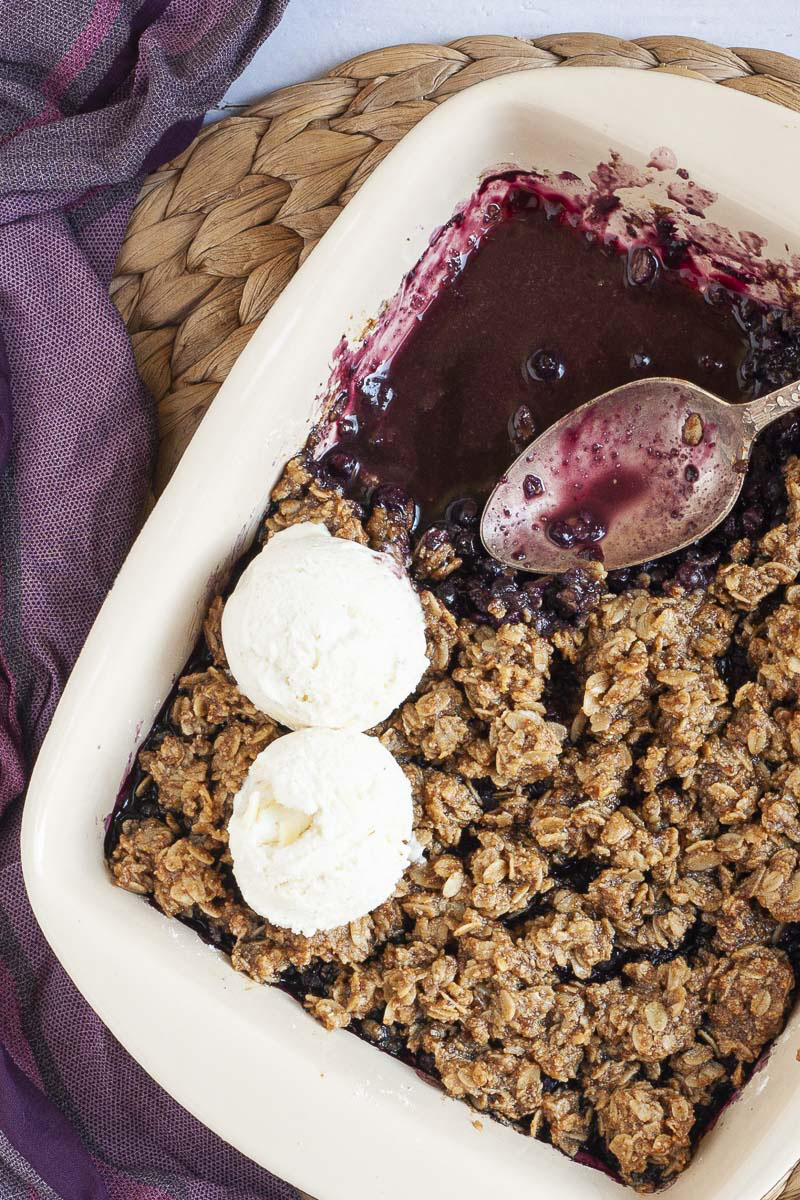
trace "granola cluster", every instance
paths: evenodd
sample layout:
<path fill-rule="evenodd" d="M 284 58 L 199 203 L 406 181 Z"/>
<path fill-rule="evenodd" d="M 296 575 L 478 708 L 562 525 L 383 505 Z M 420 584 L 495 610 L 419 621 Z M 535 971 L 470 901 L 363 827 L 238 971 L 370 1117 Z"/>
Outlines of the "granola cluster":
<path fill-rule="evenodd" d="M 308 519 L 326 524 L 333 534 L 391 551 L 418 581 L 427 622 L 429 668 L 416 692 L 374 733 L 401 763 L 411 784 L 423 862 L 410 866 L 390 900 L 351 925 L 308 938 L 268 925 L 242 902 L 233 880 L 226 830 L 234 797 L 257 753 L 284 731 L 241 696 L 226 668 L 219 630 L 223 599 L 214 599 L 205 623 L 205 659 L 178 682 L 166 723 L 139 754 L 137 792 L 119 824 L 109 863 L 118 885 L 151 897 L 164 913 L 195 923 L 254 980 L 289 986 L 328 1029 L 346 1028 L 411 1061 L 457 1098 L 551 1142 L 566 1154 L 602 1157 L 632 1186 L 651 1192 L 685 1167 L 708 1112 L 738 1085 L 783 1025 L 794 992 L 793 923 L 800 921 L 800 549 L 800 460 L 786 465 L 786 520 L 756 541 L 741 540 L 706 589 L 650 592 L 646 574 L 619 595 L 605 590 L 599 567 L 558 585 L 589 598 L 583 620 L 543 632 L 530 607 L 509 616 L 501 590 L 486 623 L 456 617 L 433 587 L 458 568 L 457 554 L 444 536 L 422 539 L 411 557 L 411 512 L 389 494 L 369 515 L 296 459 L 290 462 L 274 494 L 267 534 Z M 739 663 L 733 684 L 725 663 Z"/>

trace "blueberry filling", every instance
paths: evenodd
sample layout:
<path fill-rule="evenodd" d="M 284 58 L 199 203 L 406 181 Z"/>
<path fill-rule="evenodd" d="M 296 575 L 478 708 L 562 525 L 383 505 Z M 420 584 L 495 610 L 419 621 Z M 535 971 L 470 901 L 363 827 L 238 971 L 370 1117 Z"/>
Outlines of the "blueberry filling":
<path fill-rule="evenodd" d="M 570 584 L 529 588 L 530 575 L 508 572 L 501 589 L 507 607 L 501 617 L 491 585 L 498 565 L 486 557 L 476 529 L 484 501 L 506 467 L 533 437 L 592 397 L 632 379 L 667 373 L 709 386 L 730 402 L 744 401 L 800 376 L 800 328 L 790 312 L 761 304 L 715 283 L 702 293 L 686 286 L 680 275 L 687 249 L 666 217 L 656 222 L 656 247 L 638 246 L 622 256 L 615 249 L 591 244 L 568 223 L 563 207 L 513 185 L 483 238 L 481 248 L 427 307 L 425 316 L 391 360 L 365 378 L 358 392 L 356 419 L 319 464 L 353 498 L 369 504 L 376 482 L 401 484 L 418 505 L 417 537 L 452 545 L 463 565 L 435 590 L 456 615 L 488 623 L 530 619 L 543 633 L 584 614 L 580 600 L 573 609 Z M 631 572 L 613 572 L 608 584 L 612 592 L 645 580 L 651 590 L 703 586 L 740 537 L 756 537 L 780 520 L 785 502 L 782 480 L 773 466 L 800 448 L 800 421 L 790 416 L 760 439 L 738 503 L 726 521 L 698 544 Z M 552 514 L 547 532 L 553 544 L 575 548 L 587 563 L 602 562 L 602 539 L 609 519 L 607 490 L 599 480 L 589 509 Z M 522 484 L 527 499 L 540 495 L 541 480 L 532 472 Z M 699 481 L 696 466 L 684 470 L 687 484 Z"/>

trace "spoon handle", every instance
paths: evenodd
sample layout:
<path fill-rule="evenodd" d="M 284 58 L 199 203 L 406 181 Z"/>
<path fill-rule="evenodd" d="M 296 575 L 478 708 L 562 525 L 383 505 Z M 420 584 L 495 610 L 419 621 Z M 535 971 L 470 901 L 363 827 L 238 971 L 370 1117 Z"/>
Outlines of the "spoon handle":
<path fill-rule="evenodd" d="M 752 439 L 771 423 L 787 413 L 800 407 L 800 381 L 796 381 L 784 387 L 771 392 L 743 406 L 742 418 L 747 432 Z"/>

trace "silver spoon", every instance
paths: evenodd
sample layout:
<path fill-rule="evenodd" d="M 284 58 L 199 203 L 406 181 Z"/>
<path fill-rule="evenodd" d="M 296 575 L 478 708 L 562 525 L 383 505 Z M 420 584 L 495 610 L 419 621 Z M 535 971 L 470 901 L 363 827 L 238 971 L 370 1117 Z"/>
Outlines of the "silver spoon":
<path fill-rule="evenodd" d="M 652 378 L 628 383 L 595 398 L 559 420 L 526 448 L 497 484 L 485 507 L 479 529 L 487 552 L 512 568 L 541 573 L 560 572 L 595 559 L 610 570 L 630 566 L 676 551 L 706 534 L 729 513 L 739 495 L 755 438 L 766 426 L 800 405 L 800 380 L 746 404 L 730 404 L 691 382 L 672 378 Z"/>

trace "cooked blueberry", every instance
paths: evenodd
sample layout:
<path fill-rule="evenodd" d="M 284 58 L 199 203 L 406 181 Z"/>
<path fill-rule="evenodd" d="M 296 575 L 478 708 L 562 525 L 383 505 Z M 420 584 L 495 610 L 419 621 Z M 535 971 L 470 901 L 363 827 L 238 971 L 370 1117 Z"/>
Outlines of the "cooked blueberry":
<path fill-rule="evenodd" d="M 676 269 L 683 265 L 688 247 L 688 242 L 676 236 L 675 224 L 668 218 L 664 217 L 658 219 L 656 223 L 656 230 L 664 264 L 667 268 Z"/>
<path fill-rule="evenodd" d="M 577 540 L 573 526 L 566 521 L 558 520 L 549 523 L 546 529 L 547 537 L 555 544 L 561 548 L 566 549 L 571 548 Z"/>
<path fill-rule="evenodd" d="M 734 308 L 734 314 L 744 330 L 749 332 L 755 330 L 762 324 L 763 314 L 763 307 L 748 296 L 743 296 Z"/>
<path fill-rule="evenodd" d="M 479 618 L 486 618 L 491 603 L 493 598 L 490 588 L 483 586 L 477 581 L 472 581 L 467 586 L 467 599 L 473 611 L 473 618 L 476 614 Z"/>
<path fill-rule="evenodd" d="M 405 1041 L 397 1029 L 393 1026 L 387 1026 L 381 1023 L 374 1032 L 373 1036 L 374 1044 L 382 1050 L 394 1057 L 398 1056 L 405 1048 Z"/>
<path fill-rule="evenodd" d="M 356 413 L 348 413 L 341 416 L 336 423 L 337 431 L 340 438 L 355 437 L 359 431 L 359 422 Z"/>
<path fill-rule="evenodd" d="M 505 569 L 504 565 L 494 558 L 487 556 L 483 556 L 476 559 L 473 565 L 475 572 L 484 580 L 491 580 L 499 575 L 504 573 Z"/>
<path fill-rule="evenodd" d="M 730 299 L 730 295 L 728 291 L 718 283 L 710 283 L 702 293 L 704 300 L 711 306 L 715 308 L 719 308 L 727 305 Z"/>
<path fill-rule="evenodd" d="M 630 585 L 632 572 L 630 568 L 623 568 L 610 571 L 607 576 L 607 584 L 610 592 L 618 594 L 625 590 Z"/>
<path fill-rule="evenodd" d="M 363 404 L 367 412 L 381 413 L 386 411 L 394 398 L 394 391 L 387 381 L 386 377 L 379 374 L 372 374 L 364 379 L 359 386 Z"/>
<path fill-rule="evenodd" d="M 688 561 L 681 564 L 678 568 L 675 574 L 676 582 L 687 591 L 695 590 L 705 585 L 705 580 L 702 572 L 692 561 Z"/>
<path fill-rule="evenodd" d="M 447 508 L 445 516 L 449 523 L 469 528 L 477 522 L 479 514 L 479 505 L 472 497 L 463 497 L 452 502 Z"/>
<path fill-rule="evenodd" d="M 531 500 L 544 493 L 544 484 L 539 476 L 532 474 L 527 474 L 523 481 L 523 493 L 526 499 Z"/>
<path fill-rule="evenodd" d="M 322 462 L 327 472 L 337 481 L 345 485 L 351 485 L 357 477 L 360 469 L 360 462 L 353 455 L 341 449 L 335 447 L 323 457 Z"/>
<path fill-rule="evenodd" d="M 598 215 L 606 215 L 620 207 L 621 203 L 621 198 L 616 194 L 609 194 L 607 195 L 599 196 L 594 202 L 593 206 L 595 211 Z"/>
<path fill-rule="evenodd" d="M 422 550 L 429 554 L 432 554 L 450 543 L 450 538 L 449 531 L 440 525 L 432 525 L 421 535 L 418 545 L 418 549 Z"/>
<path fill-rule="evenodd" d="M 600 541 L 607 533 L 606 527 L 590 512 L 582 509 L 577 515 L 564 520 L 558 519 L 550 522 L 546 529 L 546 534 L 552 542 L 562 548 L 570 548 L 576 545 L 583 545 Z"/>
<path fill-rule="evenodd" d="M 405 488 L 391 484 L 384 484 L 375 488 L 370 495 L 369 499 L 373 508 L 381 508 L 400 517 L 409 530 L 413 531 L 419 520 L 419 509 L 412 497 Z"/>
<path fill-rule="evenodd" d="M 710 373 L 719 373 L 725 370 L 726 364 L 724 360 L 711 354 L 706 353 L 700 355 L 698 359 L 698 365 L 704 371 Z"/>
<path fill-rule="evenodd" d="M 521 602 L 521 598 L 519 590 L 513 580 L 506 576 L 501 576 L 494 580 L 491 586 L 491 592 L 494 597 L 502 600 L 507 603 L 517 604 Z"/>
<path fill-rule="evenodd" d="M 477 793 L 480 804 L 484 811 L 488 812 L 492 811 L 498 807 L 500 802 L 497 796 L 497 792 L 495 786 L 489 778 L 474 780 L 473 787 Z"/>
<path fill-rule="evenodd" d="M 538 382 L 551 382 L 562 378 L 565 372 L 565 365 L 554 351 L 546 349 L 539 349 L 531 354 L 526 363 L 527 371 L 531 378 Z"/>
<path fill-rule="evenodd" d="M 764 511 L 759 507 L 753 506 L 744 510 L 741 514 L 741 520 L 742 532 L 747 537 L 753 537 L 762 532 L 764 525 Z"/>
<path fill-rule="evenodd" d="M 725 519 L 719 527 L 720 532 L 725 539 L 729 542 L 733 542 L 738 539 L 739 533 L 737 521 L 737 517 L 735 513 L 731 513 Z"/>
<path fill-rule="evenodd" d="M 535 612 L 531 620 L 531 627 L 541 636 L 546 638 L 552 635 L 553 631 L 558 625 L 557 619 L 551 612 Z"/>
<path fill-rule="evenodd" d="M 565 616 L 576 617 L 585 615 L 595 604 L 603 592 L 603 584 L 593 575 L 582 568 L 574 568 L 558 577 L 557 582 L 559 586 L 554 598 L 554 606 Z"/>
<path fill-rule="evenodd" d="M 586 510 L 581 510 L 576 518 L 571 519 L 575 535 L 575 540 L 581 543 L 596 542 L 605 537 L 607 531 L 605 526 L 590 512 Z"/>
<path fill-rule="evenodd" d="M 753 354 L 748 354 L 739 365 L 737 369 L 737 380 L 741 389 L 746 391 L 754 387 L 759 371 L 759 367 Z"/>
<path fill-rule="evenodd" d="M 659 271 L 659 260 L 655 254 L 649 247 L 639 246 L 631 249 L 628 254 L 626 265 L 626 274 L 628 282 L 635 286 L 645 286 L 653 283 Z"/>
<path fill-rule="evenodd" d="M 436 596 L 450 609 L 456 609 L 459 603 L 461 591 L 456 582 L 451 578 L 447 578 L 436 586 L 435 591 Z"/>
<path fill-rule="evenodd" d="M 509 435 L 511 440 L 526 445 L 534 438 L 536 431 L 535 421 L 529 407 L 525 404 L 520 404 L 509 420 Z"/>
<path fill-rule="evenodd" d="M 696 482 L 699 478 L 700 473 L 698 469 L 695 465 L 690 463 L 686 467 L 684 471 L 684 476 L 687 482 L 692 483 Z"/>
<path fill-rule="evenodd" d="M 435 1064 L 435 1060 L 433 1055 L 424 1051 L 419 1051 L 416 1056 L 416 1063 L 418 1070 L 427 1075 L 437 1079 L 439 1073 Z"/>
<path fill-rule="evenodd" d="M 780 503 L 785 497 L 785 488 L 783 479 L 781 475 L 777 473 L 772 473 L 765 476 L 762 486 L 766 501 L 772 505 Z"/>
<path fill-rule="evenodd" d="M 464 529 L 457 534 L 454 540 L 454 544 L 457 554 L 463 558 L 474 558 L 481 554 L 482 547 L 477 532 L 470 529 Z"/>
<path fill-rule="evenodd" d="M 303 987 L 309 992 L 321 995 L 325 993 L 326 988 L 335 982 L 338 975 L 338 967 L 333 963 L 326 963 L 316 958 L 309 966 L 298 974 Z"/>

